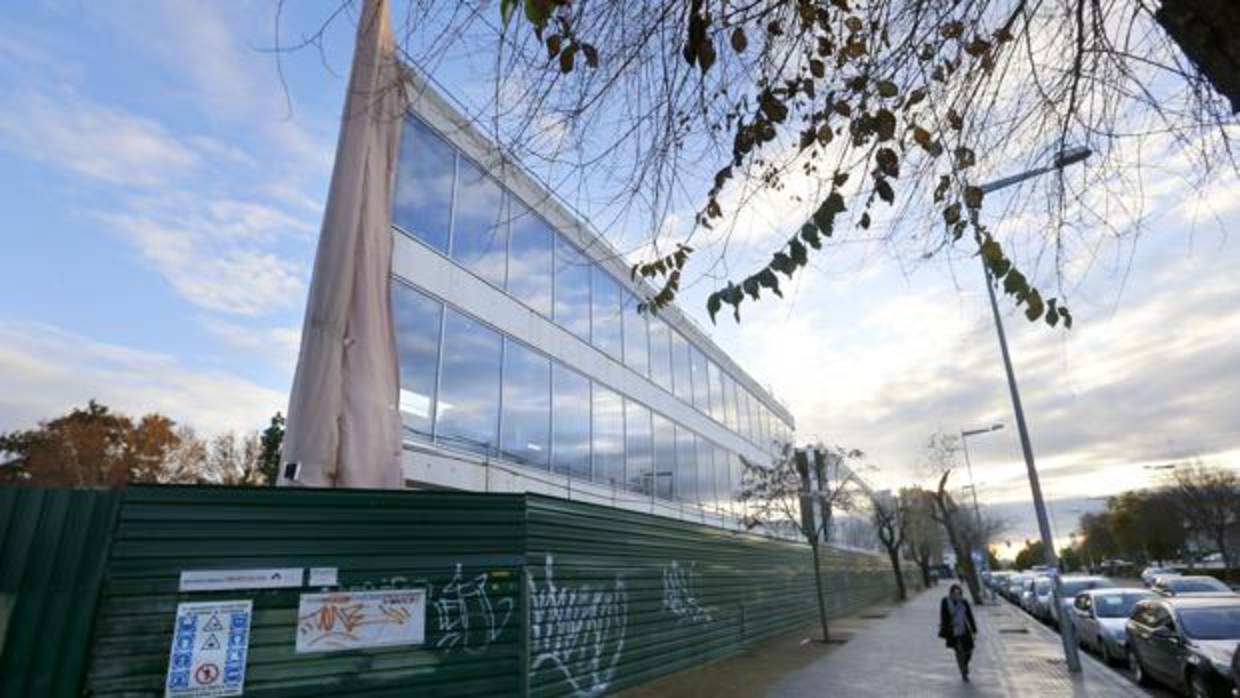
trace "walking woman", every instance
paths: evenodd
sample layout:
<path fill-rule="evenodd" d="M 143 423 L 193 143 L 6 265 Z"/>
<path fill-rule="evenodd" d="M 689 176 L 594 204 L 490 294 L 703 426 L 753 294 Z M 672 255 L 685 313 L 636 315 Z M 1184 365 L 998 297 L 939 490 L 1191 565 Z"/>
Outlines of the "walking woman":
<path fill-rule="evenodd" d="M 965 682 L 969 682 L 969 664 L 974 647 L 974 635 L 978 632 L 970 604 L 964 598 L 960 584 L 953 584 L 949 590 L 949 595 L 941 600 L 940 611 L 939 637 L 945 639 L 947 646 L 953 649 L 962 678 Z"/>

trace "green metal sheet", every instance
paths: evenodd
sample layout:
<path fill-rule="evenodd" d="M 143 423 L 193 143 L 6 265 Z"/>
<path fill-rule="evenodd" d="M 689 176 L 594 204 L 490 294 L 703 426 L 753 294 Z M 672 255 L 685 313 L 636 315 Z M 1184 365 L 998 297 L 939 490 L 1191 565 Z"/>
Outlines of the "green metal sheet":
<path fill-rule="evenodd" d="M 643 514 L 531 495 L 527 517 L 530 696 L 582 696 L 608 693 L 732 654 L 761 639 L 817 622 L 817 610 L 810 549 L 807 545 L 780 541 Z M 876 555 L 826 548 L 822 555 L 828 611 L 835 618 L 868 605 L 892 598 L 896 587 L 888 561 Z"/>
<path fill-rule="evenodd" d="M 80 489 L 0 488 L 0 696 L 77 696 L 106 556 L 108 536 L 120 497 L 116 492 Z"/>
<path fill-rule="evenodd" d="M 128 490 L 112 546 L 86 684 L 94 696 L 162 696 L 176 608 L 181 601 L 252 600 L 254 609 L 245 684 L 246 696 L 408 695 L 431 696 L 516 696 L 523 680 L 522 635 L 523 498 L 469 494 L 314 490 L 145 487 Z M 299 594 L 320 591 L 312 588 L 181 593 L 177 589 L 181 570 L 281 568 L 337 567 L 340 589 L 426 588 L 428 594 L 425 645 L 304 654 L 294 652 Z"/>

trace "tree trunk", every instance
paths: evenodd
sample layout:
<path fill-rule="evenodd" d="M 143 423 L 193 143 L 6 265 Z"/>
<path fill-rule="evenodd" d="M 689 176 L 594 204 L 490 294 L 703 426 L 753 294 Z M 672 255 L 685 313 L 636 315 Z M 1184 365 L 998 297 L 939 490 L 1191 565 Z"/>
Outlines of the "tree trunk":
<path fill-rule="evenodd" d="M 960 543 L 955 527 L 951 522 L 951 517 L 945 513 L 943 524 L 948 534 L 949 541 L 956 555 L 959 568 L 975 605 L 982 606 L 985 602 L 977 583 L 977 574 L 969 551 L 965 550 Z"/>
<path fill-rule="evenodd" d="M 811 546 L 814 568 L 814 576 L 816 588 L 816 594 L 822 633 L 822 642 L 825 643 L 829 641 L 829 629 L 822 584 L 818 545 L 812 541 Z"/>
<path fill-rule="evenodd" d="M 917 560 L 917 564 L 920 570 L 922 578 L 923 588 L 929 589 L 932 585 L 932 582 L 930 572 L 930 566 L 928 562 L 922 562 L 921 560 Z"/>
<path fill-rule="evenodd" d="M 888 550 L 890 560 L 892 565 L 892 569 L 896 579 L 899 600 L 904 602 L 907 598 L 906 589 L 898 557 L 898 550 Z"/>
<path fill-rule="evenodd" d="M 1240 31 L 1240 5 L 1234 0 L 1163 0 L 1155 14 L 1155 19 L 1216 90 L 1230 101 L 1233 113 L 1240 113 Z"/>

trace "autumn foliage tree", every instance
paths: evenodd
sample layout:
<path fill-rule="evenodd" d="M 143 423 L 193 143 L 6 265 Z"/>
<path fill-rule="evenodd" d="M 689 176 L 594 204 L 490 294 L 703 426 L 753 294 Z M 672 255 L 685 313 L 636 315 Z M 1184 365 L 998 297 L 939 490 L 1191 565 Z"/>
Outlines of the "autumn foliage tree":
<path fill-rule="evenodd" d="M 167 417 L 153 412 L 135 420 L 93 400 L 84 408 L 74 408 L 69 414 L 42 422 L 37 428 L 0 434 L 0 483 L 48 487 L 118 487 L 133 483 L 169 483 L 239 485 L 273 484 L 275 471 L 269 464 L 268 448 L 278 449 L 281 432 L 275 430 L 283 421 L 278 413 L 265 434 L 226 432 L 204 440 L 189 426 L 179 425 Z"/>

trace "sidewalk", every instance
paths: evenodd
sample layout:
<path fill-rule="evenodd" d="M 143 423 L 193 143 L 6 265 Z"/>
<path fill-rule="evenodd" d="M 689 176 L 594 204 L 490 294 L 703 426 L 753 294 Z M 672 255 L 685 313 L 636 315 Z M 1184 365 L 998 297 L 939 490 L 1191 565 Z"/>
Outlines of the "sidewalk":
<path fill-rule="evenodd" d="M 1138 689 L 1082 651 L 1083 673 L 1074 677 L 1067 672 L 1059 637 L 1001 600 L 973 610 L 980 630 L 971 667 L 971 683 L 962 683 L 952 653 L 937 636 L 938 604 L 947 587 L 942 584 L 909 600 L 905 605 L 891 608 L 886 618 L 876 620 L 835 651 L 785 677 L 765 693 L 766 698 L 819 698 L 825 695 L 876 696 L 1071 696 L 1101 698 L 1144 695 Z"/>

